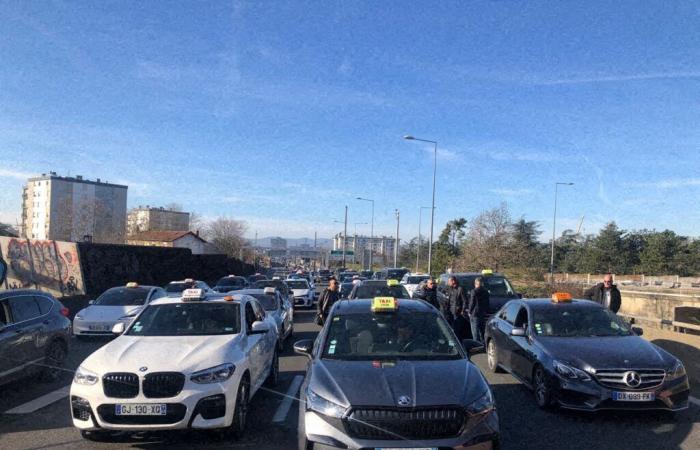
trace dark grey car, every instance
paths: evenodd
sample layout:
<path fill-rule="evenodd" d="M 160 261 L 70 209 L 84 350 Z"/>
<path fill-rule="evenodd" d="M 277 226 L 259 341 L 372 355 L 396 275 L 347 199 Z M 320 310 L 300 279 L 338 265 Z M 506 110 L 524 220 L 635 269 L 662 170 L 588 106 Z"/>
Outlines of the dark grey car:
<path fill-rule="evenodd" d="M 48 293 L 35 290 L 12 290 L 0 292 L 0 385 L 28 375 L 38 374 L 46 381 L 57 379 L 68 352 L 71 323 L 67 316 L 69 312 L 61 303 Z"/>

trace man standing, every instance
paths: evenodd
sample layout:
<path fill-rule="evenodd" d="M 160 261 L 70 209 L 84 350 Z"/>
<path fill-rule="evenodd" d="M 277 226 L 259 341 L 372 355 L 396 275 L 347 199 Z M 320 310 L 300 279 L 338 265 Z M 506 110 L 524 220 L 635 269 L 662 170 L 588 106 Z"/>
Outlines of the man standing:
<path fill-rule="evenodd" d="M 474 282 L 474 288 L 470 293 L 467 309 L 467 313 L 469 317 L 472 336 L 471 338 L 480 342 L 484 342 L 483 337 L 486 317 L 488 313 L 490 297 L 489 291 L 483 286 L 483 281 L 481 277 L 477 277 Z"/>
<path fill-rule="evenodd" d="M 443 309 L 440 304 L 437 298 L 437 288 L 434 280 L 431 278 L 426 281 L 424 285 L 418 287 L 414 293 L 412 297 L 421 299 L 432 305 L 439 310 L 444 313 Z"/>
<path fill-rule="evenodd" d="M 335 279 L 331 279 L 329 282 L 329 286 L 323 291 L 317 303 L 318 313 L 316 323 L 322 326 L 328 316 L 330 310 L 333 305 L 339 298 L 339 282 Z"/>
<path fill-rule="evenodd" d="M 468 332 L 466 320 L 463 316 L 464 307 L 468 304 L 463 290 L 455 276 L 450 276 L 448 280 L 447 300 L 446 305 L 448 315 L 446 317 L 448 321 L 452 326 L 457 336 L 460 340 L 465 338 Z"/>
<path fill-rule="evenodd" d="M 613 284 L 612 275 L 609 273 L 604 276 L 602 283 L 599 283 L 585 291 L 584 298 L 597 302 L 613 312 L 617 313 L 621 306 L 621 294 L 616 285 Z"/>

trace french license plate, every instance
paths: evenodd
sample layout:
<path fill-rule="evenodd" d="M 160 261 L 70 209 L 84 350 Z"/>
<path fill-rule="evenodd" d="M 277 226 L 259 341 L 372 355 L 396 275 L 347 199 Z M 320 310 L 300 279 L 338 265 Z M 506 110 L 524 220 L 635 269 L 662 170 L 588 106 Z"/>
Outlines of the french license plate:
<path fill-rule="evenodd" d="M 612 392 L 612 399 L 616 401 L 625 401 L 648 402 L 655 400 L 655 392 Z"/>
<path fill-rule="evenodd" d="M 89 327 L 88 327 L 90 331 L 108 331 L 111 329 L 109 325 L 89 325 Z"/>
<path fill-rule="evenodd" d="M 117 404 L 115 407 L 115 415 L 120 416 L 159 416 L 166 415 L 167 411 L 167 404 Z"/>

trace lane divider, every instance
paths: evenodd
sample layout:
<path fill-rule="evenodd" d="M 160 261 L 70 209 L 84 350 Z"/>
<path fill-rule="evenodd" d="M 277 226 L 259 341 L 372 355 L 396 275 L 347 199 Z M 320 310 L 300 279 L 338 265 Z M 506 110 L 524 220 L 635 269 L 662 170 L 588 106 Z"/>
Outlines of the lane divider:
<path fill-rule="evenodd" d="M 2 414 L 27 414 L 32 413 L 55 402 L 60 400 L 68 395 L 70 390 L 70 384 L 59 389 L 44 395 L 21 405 L 6 411 Z"/>
<path fill-rule="evenodd" d="M 297 374 L 294 378 L 290 385 L 282 402 L 278 408 L 273 418 L 273 422 L 277 423 L 285 421 L 291 407 L 293 401 L 297 400 L 296 395 L 303 381 L 303 376 Z"/>

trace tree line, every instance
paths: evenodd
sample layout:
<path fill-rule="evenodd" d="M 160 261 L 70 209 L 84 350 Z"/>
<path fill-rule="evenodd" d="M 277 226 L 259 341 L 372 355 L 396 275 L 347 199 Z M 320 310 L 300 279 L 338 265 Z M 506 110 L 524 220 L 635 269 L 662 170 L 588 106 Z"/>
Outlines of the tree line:
<path fill-rule="evenodd" d="M 693 276 L 700 275 L 700 239 L 679 235 L 671 230 L 623 230 L 614 221 L 607 224 L 596 234 L 582 234 L 566 229 L 555 241 L 555 253 L 554 266 L 555 272 L 581 273 L 602 273 Z M 485 268 L 504 271 L 515 271 L 539 279 L 549 271 L 551 241 L 540 242 L 541 224 L 537 221 L 528 221 L 523 217 L 513 221 L 506 203 L 482 212 L 470 220 L 460 218 L 449 220 L 433 245 L 433 273 L 438 274 L 450 268 L 454 271 L 479 271 Z M 419 238 L 415 237 L 401 245 L 401 265 L 415 269 Z M 428 243 L 426 237 L 421 237 L 419 271 L 427 271 Z"/>

